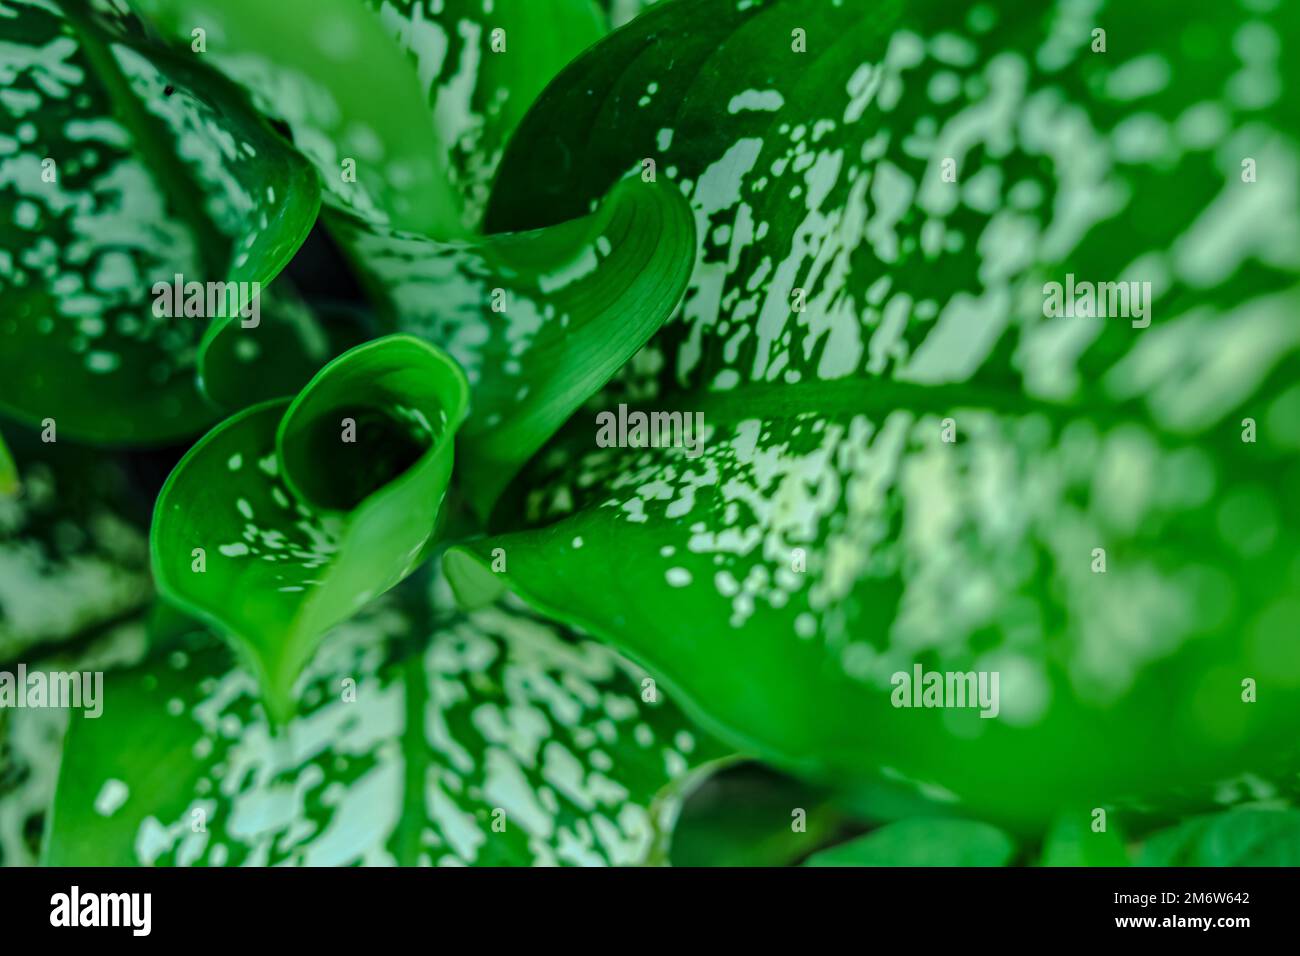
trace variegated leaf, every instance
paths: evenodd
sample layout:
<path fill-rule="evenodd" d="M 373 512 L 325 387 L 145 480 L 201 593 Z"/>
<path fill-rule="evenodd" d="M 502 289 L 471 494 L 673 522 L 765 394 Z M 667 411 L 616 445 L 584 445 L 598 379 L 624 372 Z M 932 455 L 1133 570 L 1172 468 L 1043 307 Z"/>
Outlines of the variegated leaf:
<path fill-rule="evenodd" d="M 250 677 L 210 644 L 172 652 L 165 663 L 109 679 L 105 715 L 97 721 L 75 717 L 64 758 L 46 862 L 134 864 L 274 864 L 603 865 L 662 861 L 682 786 L 724 751 L 685 722 L 670 698 L 648 693 L 644 675 L 604 648 L 508 606 L 450 617 L 389 601 L 337 630 L 308 670 L 304 709 L 277 737 L 272 735 Z"/>
<path fill-rule="evenodd" d="M 135 615 L 150 599 L 147 539 L 136 524 L 147 514 L 147 503 L 132 499 L 127 473 L 119 465 L 87 451 L 54 442 L 46 443 L 22 429 L 10 432 L 23 479 L 18 495 L 0 498 L 0 664 L 20 660 L 30 650 L 56 646 Z"/>
<path fill-rule="evenodd" d="M 549 86 L 512 141 L 489 207 L 489 228 L 538 228 L 576 214 L 620 176 L 648 161 L 691 200 L 701 245 L 683 308 L 636 360 L 621 385 L 595 400 L 516 488 L 523 510 L 497 509 L 500 531 L 450 558 L 455 577 L 508 583 L 539 608 L 593 630 L 667 679 L 730 734 L 783 766 L 824 778 L 901 784 L 961 812 L 978 812 L 1028 831 L 1045 826 L 1065 807 L 1164 807 L 1229 800 L 1244 773 L 1290 788 L 1296 759 L 1289 739 L 1300 709 L 1300 564 L 1296 564 L 1300 468 L 1300 211 L 1296 187 L 1300 150 L 1286 118 L 1300 19 L 1290 7 L 1046 3 L 1027 16 L 1021 4 L 702 2 L 658 5 L 592 49 Z M 898 674 L 911 684 L 914 670 L 1000 680 L 998 699 L 943 708 L 897 706 Z M 1051 302 L 1075 279 L 1114 293 L 1094 314 L 1057 314 Z M 603 430 L 621 400 L 647 416 L 642 429 Z M 1257 703 L 1243 704 L 1243 681 L 1268 682 Z"/>
<path fill-rule="evenodd" d="M 4 86 L 0 125 L 0 219 L 11 225 L 0 240 L 0 410 L 32 423 L 55 422 L 64 437 L 108 442 L 155 443 L 195 432 L 213 417 L 195 379 L 200 343 L 212 320 L 213 334 L 230 326 L 230 316 L 160 316 L 157 283 L 229 281 L 267 284 L 299 246 L 314 220 L 319 197 L 310 168 L 246 105 L 239 91 L 192 59 L 166 53 L 146 43 L 138 23 L 116 6 L 6 0 L 0 19 L 0 80 Z"/>

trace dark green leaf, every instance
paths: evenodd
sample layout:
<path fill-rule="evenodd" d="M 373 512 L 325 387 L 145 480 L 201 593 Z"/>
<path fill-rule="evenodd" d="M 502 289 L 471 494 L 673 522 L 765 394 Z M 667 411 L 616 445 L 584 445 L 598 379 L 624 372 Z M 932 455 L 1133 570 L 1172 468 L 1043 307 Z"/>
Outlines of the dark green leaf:
<path fill-rule="evenodd" d="M 787 866 L 797 862 L 830 839 L 844 823 L 844 816 L 832 803 L 827 792 L 771 773 L 754 764 L 714 774 L 688 797 L 672 835 L 671 861 L 674 866 Z"/>
<path fill-rule="evenodd" d="M 889 824 L 862 837 L 815 854 L 804 865 L 821 867 L 924 866 L 998 867 L 1008 865 L 1015 853 L 1015 845 L 1005 833 L 989 825 L 977 822 L 951 819 L 916 819 Z"/>
<path fill-rule="evenodd" d="M 211 325 L 200 346 L 201 386 L 205 395 L 229 412 L 275 398 L 293 397 L 327 361 L 357 342 L 348 325 L 335 326 L 320 321 L 316 310 L 306 304 L 284 278 L 261 294 L 262 323 L 256 330 L 243 328 L 236 322 Z"/>
<path fill-rule="evenodd" d="M 421 86 L 431 109 L 441 151 L 439 155 L 461 197 L 463 226 L 478 229 L 493 176 L 511 134 L 543 88 L 561 69 L 605 32 L 603 17 L 593 0 L 492 0 L 443 0 L 434 11 L 424 0 L 366 0 L 418 68 Z M 423 224 L 416 229 L 437 236 Z"/>
<path fill-rule="evenodd" d="M 5 441 L 2 434 L 0 434 L 0 498 L 14 497 L 20 489 L 20 480 L 16 465 Z"/>

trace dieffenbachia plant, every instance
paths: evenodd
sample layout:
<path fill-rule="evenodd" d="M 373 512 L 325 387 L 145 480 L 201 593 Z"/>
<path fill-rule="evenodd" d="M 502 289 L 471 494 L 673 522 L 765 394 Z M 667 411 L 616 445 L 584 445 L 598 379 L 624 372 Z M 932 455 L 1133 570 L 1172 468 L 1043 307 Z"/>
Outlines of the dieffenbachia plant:
<path fill-rule="evenodd" d="M 547 80 L 600 34 L 601 13 L 591 0 L 511 0 L 485 5 L 474 0 L 450 0 L 432 14 L 424 2 L 375 3 L 377 19 L 360 0 L 285 0 L 271 7 L 256 0 L 145 0 L 175 36 L 227 36 L 231 43 L 211 46 L 214 61 L 243 82 L 284 122 L 314 162 L 323 184 L 326 223 L 353 263 L 388 328 L 415 333 L 445 348 L 465 371 L 475 396 L 459 442 L 466 447 L 467 494 L 479 512 L 487 511 L 509 478 L 583 402 L 638 351 L 676 305 L 689 277 L 694 238 L 689 209 L 678 191 L 643 182 L 612 184 L 577 215 L 525 235 L 473 235 L 503 144 Z M 317 23 L 286 58 L 281 38 L 304 20 Z"/>
<path fill-rule="evenodd" d="M 20 482 L 0 546 L 24 575 L 54 580 L 103 563 L 93 598 L 72 600 L 67 621 L 15 614 L 0 580 L 0 648 L 64 646 L 147 613 L 139 531 L 73 535 L 45 525 L 130 512 L 101 484 L 76 508 L 31 497 L 49 484 L 46 445 L 75 441 L 96 469 L 120 466 L 111 449 L 184 441 L 149 526 L 153 585 L 186 619 L 150 626 L 152 654 L 108 676 L 104 716 L 70 720 L 43 850 L 49 863 L 639 863 L 664 861 L 680 799 L 705 769 L 741 753 L 791 776 L 773 798 L 782 832 L 742 859 L 812 865 L 1114 863 L 1130 859 L 1119 820 L 1136 836 L 1183 811 L 1289 799 L 1300 705 L 1300 498 L 1300 150 L 1286 107 L 1297 93 L 1300 14 L 1267 0 L 1188 11 L 1178 4 L 907 0 L 279 0 L 0 0 L 0 219 L 0 400 Z M 1189 820 L 1149 840 L 1136 861 L 1207 861 L 1224 832 L 1253 845 L 1296 828 L 1275 805 Z M 277 277 L 319 219 L 372 306 L 355 323 Z M 154 313 L 152 283 L 175 276 L 268 286 L 265 322 Z M 772 831 L 763 810 L 692 823 L 709 846 Z M 971 674 L 970 699 L 948 707 L 926 676 Z M 895 821 L 826 850 L 849 818 Z M 679 425 L 669 442 L 636 422 Z"/>

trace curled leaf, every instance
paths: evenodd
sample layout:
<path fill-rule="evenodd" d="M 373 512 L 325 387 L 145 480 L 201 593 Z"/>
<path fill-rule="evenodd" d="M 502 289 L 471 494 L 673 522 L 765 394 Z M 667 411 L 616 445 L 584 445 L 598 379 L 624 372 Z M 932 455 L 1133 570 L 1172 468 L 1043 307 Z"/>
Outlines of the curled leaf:
<path fill-rule="evenodd" d="M 467 394 L 462 372 L 444 353 L 408 336 L 392 336 L 355 348 L 327 365 L 294 399 L 266 402 L 232 416 L 199 441 L 177 466 L 158 497 L 151 534 L 155 578 L 163 595 L 228 635 L 261 684 L 272 717 L 283 721 L 293 712 L 293 684 L 326 631 L 405 577 L 423 560 L 432 544 L 452 465 L 454 436 L 466 410 Z"/>
<path fill-rule="evenodd" d="M 472 389 L 472 410 L 461 436 L 463 485 L 469 501 L 485 515 L 519 467 L 654 334 L 676 305 L 689 277 L 695 238 L 689 210 L 677 191 L 629 179 L 619 184 L 593 214 L 537 232 L 486 237 L 473 243 L 447 244 L 408 234 L 383 233 L 362 222 L 335 220 L 342 239 L 377 282 L 376 293 L 388 301 L 400 328 L 445 347 L 465 369 Z"/>
<path fill-rule="evenodd" d="M 534 98 L 560 67 L 603 31 L 600 13 L 590 0 L 557 0 L 542 7 L 530 0 L 507 0 L 488 9 L 467 0 L 452 0 L 430 13 L 422 2 L 366 4 L 358 0 L 279 3 L 273 12 L 249 0 L 217 4 L 208 0 L 148 0 L 146 5 L 169 34 L 183 38 L 192 23 L 215 24 L 212 54 L 217 65 L 256 93 L 259 102 L 288 123 L 300 148 L 315 161 L 326 188 L 326 221 L 389 324 L 447 349 L 467 372 L 473 393 L 471 416 L 462 434 L 464 486 L 472 506 L 485 515 L 516 470 L 574 410 L 633 356 L 675 309 L 688 278 L 696 240 L 689 210 L 677 191 L 645 182 L 615 182 L 569 220 L 541 231 L 465 239 L 478 220 L 503 147 Z M 315 23 L 302 49 L 285 58 L 277 40 L 296 19 Z M 333 50 L 329 37 L 346 28 L 355 38 L 347 50 Z M 408 167 L 417 153 L 437 161 L 421 163 L 418 177 Z M 410 93 L 417 81 L 428 102 L 415 106 Z M 458 199 L 443 195 L 444 181 L 455 181 Z M 371 109 L 382 98 L 386 110 Z"/>

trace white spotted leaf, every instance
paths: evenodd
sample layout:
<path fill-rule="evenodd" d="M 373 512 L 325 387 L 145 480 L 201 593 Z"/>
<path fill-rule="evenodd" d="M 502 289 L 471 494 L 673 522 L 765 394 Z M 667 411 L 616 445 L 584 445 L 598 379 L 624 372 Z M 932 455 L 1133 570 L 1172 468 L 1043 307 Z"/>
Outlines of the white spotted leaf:
<path fill-rule="evenodd" d="M 177 648 L 151 666 L 110 676 L 105 691 L 112 705 L 98 721 L 73 717 L 44 862 L 115 865 L 381 864 L 486 865 L 612 865 L 663 862 L 682 791 L 698 773 L 727 753 L 686 721 L 671 702 L 644 703 L 640 695 L 641 673 L 608 649 L 509 606 L 493 607 L 463 617 L 389 599 L 335 632 L 307 671 L 305 700 L 298 715 L 274 735 L 258 702 L 257 685 L 220 649 L 201 641 Z"/>
<path fill-rule="evenodd" d="M 545 230 L 487 236 L 476 235 L 500 155 L 527 107 L 563 65 L 604 32 L 604 18 L 592 0 L 497 0 L 448 0 L 444 3 L 284 0 L 272 6 L 257 0 L 146 0 L 144 6 L 167 34 L 186 43 L 191 23 L 206 23 L 214 36 L 208 52 L 216 66 L 251 90 L 260 106 L 287 122 L 300 149 L 315 163 L 325 190 L 325 224 L 339 241 L 388 328 L 415 334 L 447 350 L 466 371 L 474 398 L 461 440 L 465 493 L 477 511 L 487 513 L 505 483 L 577 407 L 608 380 L 655 333 L 677 304 L 687 281 L 695 239 L 689 211 L 677 191 L 639 182 L 610 183 L 590 204 Z M 280 37 L 302 35 L 287 53 Z"/>
<path fill-rule="evenodd" d="M 314 221 L 320 197 L 311 169 L 248 105 L 240 90 L 191 57 L 176 56 L 149 43 L 135 18 L 116 10 L 110 16 L 84 7 L 17 0 L 0 19 L 0 76 L 5 106 L 0 112 L 0 219 L 7 223 L 0 242 L 0 410 L 33 425 L 54 418 L 64 438 L 113 443 L 157 443 L 199 432 L 215 415 L 201 394 L 198 376 L 209 343 L 232 330 L 229 314 L 213 315 L 206 302 L 201 315 L 159 315 L 157 284 L 187 282 L 269 283 L 298 248 Z"/>
<path fill-rule="evenodd" d="M 1042 829 L 1068 808 L 1209 806 L 1246 773 L 1288 791 L 1296 768 L 1287 742 L 1300 712 L 1300 564 L 1300 428 L 1299 148 L 1285 110 L 1297 83 L 1300 17 L 1290 6 L 1188 10 L 1178 4 L 1052 4 L 1026 17 L 1021 4 L 724 2 L 658 4 L 589 50 L 548 86 L 511 141 L 489 204 L 489 229 L 543 228 L 580 213 L 646 159 L 691 202 L 700 244 L 683 305 L 626 370 L 539 455 L 494 512 L 494 535 L 450 552 L 448 570 L 469 592 L 501 551 L 509 568 L 493 576 L 539 608 L 606 638 L 694 704 L 724 738 L 792 771 L 868 787 L 899 784 L 933 801 L 1026 830 Z M 999 678 L 997 706 L 896 707 L 896 676 L 922 671 Z M 1054 315 L 1049 290 L 1069 276 L 1091 283 L 1137 283 L 1126 315 Z M 622 403 L 680 426 L 665 436 L 599 443 L 595 418 Z M 1274 176 L 1243 181 L 1241 156 L 1265 156 Z M 1111 51 L 1093 55 L 1087 43 L 1094 22 L 1109 30 Z M 696 414 L 704 421 L 698 457 L 682 446 Z M 1269 685 L 1255 703 L 1242 702 L 1243 678 Z M 1244 418 L 1268 423 L 1253 443 L 1241 440 Z"/>
<path fill-rule="evenodd" d="M 294 713 L 296 681 L 327 631 L 410 574 L 430 554 L 452 468 L 454 435 L 464 416 L 467 395 L 463 374 L 444 353 L 407 336 L 389 336 L 359 346 L 330 363 L 292 400 L 273 400 L 236 413 L 195 444 L 176 467 L 158 496 L 151 533 L 154 575 L 162 595 L 229 637 L 262 688 L 270 715 L 284 721 Z"/>
<path fill-rule="evenodd" d="M 29 660 L 32 652 L 46 653 L 135 616 L 151 600 L 147 538 L 139 526 L 147 518 L 149 504 L 131 488 L 132 473 L 118 462 L 67 442 L 42 443 L 35 432 L 13 427 L 9 432 L 13 458 L 22 481 L 13 495 L 0 495 L 0 671 L 17 661 Z"/>

